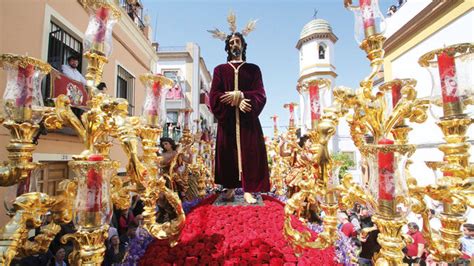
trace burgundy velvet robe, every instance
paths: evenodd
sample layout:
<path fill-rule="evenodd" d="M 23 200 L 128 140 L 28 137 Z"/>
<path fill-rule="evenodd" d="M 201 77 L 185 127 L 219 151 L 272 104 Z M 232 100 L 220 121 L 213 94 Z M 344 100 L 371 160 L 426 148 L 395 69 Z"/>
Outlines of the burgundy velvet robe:
<path fill-rule="evenodd" d="M 243 92 L 245 98 L 250 100 L 252 108 L 251 112 L 245 113 L 240 111 L 240 129 L 243 173 L 242 181 L 239 181 L 238 172 L 238 160 L 236 138 L 236 120 L 235 107 L 220 102 L 220 98 L 225 92 L 234 90 L 234 69 L 228 64 L 221 64 L 214 69 L 210 98 L 211 109 L 218 122 L 216 149 L 215 172 L 215 182 L 222 185 L 226 188 L 234 188 L 243 187 L 245 192 L 268 192 L 270 187 L 267 157 L 263 134 L 258 117 L 262 110 L 266 102 L 266 97 L 263 85 L 262 76 L 259 68 L 256 64 L 245 63 L 239 70 L 239 90 Z M 236 68 L 241 63 L 235 63 Z"/>

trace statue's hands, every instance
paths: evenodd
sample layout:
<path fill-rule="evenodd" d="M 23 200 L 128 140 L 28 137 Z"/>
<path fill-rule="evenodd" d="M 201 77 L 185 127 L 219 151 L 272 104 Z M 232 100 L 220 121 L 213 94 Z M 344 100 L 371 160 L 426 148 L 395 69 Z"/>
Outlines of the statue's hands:
<path fill-rule="evenodd" d="M 240 91 L 226 91 L 225 94 L 220 97 L 220 101 L 225 104 L 228 104 L 232 106 L 238 106 L 240 102 L 243 98 L 243 93 Z"/>
<path fill-rule="evenodd" d="M 243 113 L 246 113 L 251 111 L 251 107 L 250 100 L 248 99 L 244 99 L 240 101 L 239 108 Z"/>

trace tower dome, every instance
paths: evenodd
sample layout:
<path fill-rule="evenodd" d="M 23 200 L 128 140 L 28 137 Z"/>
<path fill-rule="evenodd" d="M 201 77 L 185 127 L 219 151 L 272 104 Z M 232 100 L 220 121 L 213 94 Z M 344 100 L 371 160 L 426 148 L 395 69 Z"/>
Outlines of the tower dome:
<path fill-rule="evenodd" d="M 307 23 L 303 28 L 301 32 L 300 37 L 301 39 L 315 33 L 332 33 L 332 29 L 330 25 L 326 20 L 317 18 L 319 19 L 314 19 Z"/>

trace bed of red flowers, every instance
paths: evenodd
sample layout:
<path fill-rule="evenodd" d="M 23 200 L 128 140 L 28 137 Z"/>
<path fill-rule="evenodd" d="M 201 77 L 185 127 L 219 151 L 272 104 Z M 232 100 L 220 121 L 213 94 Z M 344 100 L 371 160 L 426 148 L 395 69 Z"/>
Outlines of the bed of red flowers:
<path fill-rule="evenodd" d="M 296 257 L 292 249 L 288 244 L 283 235 L 283 204 L 274 198 L 264 196 L 264 206 L 211 206 L 216 197 L 214 196 L 203 201 L 187 215 L 187 220 L 178 245 L 172 248 L 168 247 L 168 242 L 155 240 L 149 247 L 138 265 L 270 265 L 337 265 L 333 247 L 322 250 L 307 250 L 301 256 Z M 307 230 L 296 218 L 293 223 L 300 231 Z"/>

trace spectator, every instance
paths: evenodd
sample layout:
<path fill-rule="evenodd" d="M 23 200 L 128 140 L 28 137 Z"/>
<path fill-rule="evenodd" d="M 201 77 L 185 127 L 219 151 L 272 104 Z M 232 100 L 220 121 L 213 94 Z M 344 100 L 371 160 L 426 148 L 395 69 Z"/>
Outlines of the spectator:
<path fill-rule="evenodd" d="M 128 247 L 130 242 L 136 235 L 137 226 L 135 223 L 131 223 L 133 224 L 130 224 L 127 230 L 127 233 L 123 235 L 120 238 L 120 244 L 126 248 Z"/>
<path fill-rule="evenodd" d="M 127 209 L 123 210 L 121 210 L 121 211 L 119 219 L 119 223 L 118 232 L 120 236 L 124 235 L 127 231 L 129 226 L 133 222 L 135 218 L 132 212 Z"/>
<path fill-rule="evenodd" d="M 360 224 L 362 229 L 364 228 L 371 227 L 373 224 L 371 220 L 371 215 L 370 217 L 369 212 L 367 208 L 366 207 L 362 207 L 360 213 L 359 218 L 360 216 Z"/>
<path fill-rule="evenodd" d="M 351 210 L 348 210 L 348 214 L 350 222 L 353 224 L 354 228 L 354 230 L 359 231 L 360 231 L 361 227 L 359 217 L 355 211 L 355 208 Z"/>
<path fill-rule="evenodd" d="M 406 253 L 403 262 L 408 263 L 408 265 L 425 265 L 423 258 L 424 248 L 425 244 L 425 240 L 422 234 L 419 230 L 419 226 L 414 222 L 410 222 L 408 225 L 408 234 L 413 240 L 412 244 L 407 245 Z"/>
<path fill-rule="evenodd" d="M 142 214 L 138 214 L 140 215 L 136 215 L 135 218 L 135 223 L 138 227 L 139 226 L 143 225 L 144 218 Z"/>
<path fill-rule="evenodd" d="M 111 225 L 110 224 L 108 231 L 108 240 L 110 240 L 114 235 L 118 235 L 118 230 L 114 227 Z"/>
<path fill-rule="evenodd" d="M 406 3 L 406 0 L 398 0 L 398 8 L 399 8 L 404 4 Z"/>
<path fill-rule="evenodd" d="M 356 236 L 357 234 L 353 224 L 349 222 L 348 217 L 345 213 L 339 212 L 337 216 L 341 226 L 340 230 L 348 237 L 351 238 Z"/>
<path fill-rule="evenodd" d="M 123 260 L 125 256 L 126 250 L 126 248 L 122 245 L 118 236 L 114 235 L 110 240 L 109 244 L 106 251 L 104 263 L 105 266 L 119 265 Z"/>
<path fill-rule="evenodd" d="M 72 79 L 82 83 L 85 85 L 86 84 L 86 80 L 84 77 L 81 73 L 77 68 L 79 64 L 79 59 L 76 55 L 72 55 L 67 58 L 67 64 L 63 65 L 61 70 L 63 74 Z"/>
<path fill-rule="evenodd" d="M 353 212 L 358 215 L 360 214 L 362 206 L 358 203 L 355 203 L 353 208 Z"/>
<path fill-rule="evenodd" d="M 55 253 L 51 265 L 58 266 L 65 266 L 70 265 L 65 261 L 66 253 L 66 252 L 64 248 L 63 247 L 59 247 L 57 251 Z"/>
<path fill-rule="evenodd" d="M 470 258 L 474 257 L 474 224 L 464 224 L 463 227 L 464 236 L 461 239 L 461 245 L 463 254 L 464 254 Z"/>
<path fill-rule="evenodd" d="M 407 215 L 407 219 L 409 223 L 416 223 L 418 227 L 418 228 L 422 228 L 423 224 L 423 222 L 422 218 L 420 214 L 417 214 L 413 212 L 409 212 Z M 409 234 L 409 229 L 408 225 L 404 225 L 402 228 L 402 232 L 407 232 L 405 233 Z"/>
<path fill-rule="evenodd" d="M 144 210 L 144 204 L 142 200 L 141 201 L 140 196 L 141 195 L 137 194 L 132 197 L 132 203 L 131 208 L 133 211 L 134 216 L 136 216 L 142 214 Z"/>
<path fill-rule="evenodd" d="M 397 11 L 397 7 L 395 5 L 391 5 L 388 10 L 387 12 L 387 16 L 391 16 Z"/>
<path fill-rule="evenodd" d="M 373 256 L 382 248 L 377 241 L 379 231 L 376 227 L 371 220 L 370 215 L 369 217 L 364 225 L 368 227 L 363 227 L 360 236 L 361 247 L 361 251 L 359 254 L 359 265 L 365 266 L 369 266 L 373 265 L 372 260 Z"/>

